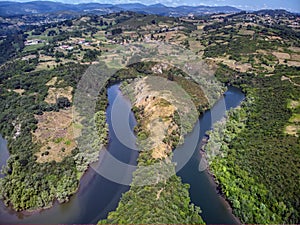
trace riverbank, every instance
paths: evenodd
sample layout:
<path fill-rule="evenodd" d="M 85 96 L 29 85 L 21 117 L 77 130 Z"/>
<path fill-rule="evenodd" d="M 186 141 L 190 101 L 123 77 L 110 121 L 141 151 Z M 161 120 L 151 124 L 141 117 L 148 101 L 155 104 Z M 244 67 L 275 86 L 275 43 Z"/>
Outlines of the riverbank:
<path fill-rule="evenodd" d="M 277 200 L 274 195 L 270 195 L 269 187 L 264 184 L 264 182 L 259 182 L 259 176 L 263 169 L 259 172 L 252 169 L 250 175 L 248 166 L 252 168 L 254 163 L 259 165 L 264 156 L 265 149 L 261 146 L 269 147 L 270 141 L 268 145 L 264 143 L 269 139 L 261 134 L 266 128 L 269 133 L 269 126 L 266 122 L 266 118 L 271 118 L 262 114 L 258 117 L 260 110 L 265 110 L 273 116 L 278 108 L 277 104 L 272 111 L 265 107 L 266 103 L 261 101 L 261 97 L 269 98 L 270 94 L 258 95 L 250 89 L 246 99 L 239 108 L 229 112 L 227 118 L 226 126 L 222 128 L 220 133 L 220 126 L 215 125 L 215 129 L 211 132 L 209 141 L 205 148 L 210 165 L 209 170 L 214 174 L 214 178 L 222 191 L 221 194 L 225 195 L 231 206 L 235 215 L 240 219 L 242 223 L 281 223 L 288 218 L 282 216 L 289 212 L 296 215 L 292 208 L 286 206 L 290 203 Z M 283 156 L 276 151 L 276 155 L 271 157 L 266 156 L 268 162 L 276 159 L 277 155 Z M 257 119 L 262 119 L 265 125 L 264 127 L 257 123 Z M 274 145 L 273 141 L 282 136 L 276 131 L 276 139 L 272 139 L 272 145 Z M 261 136 L 260 139 L 253 139 L 253 136 Z M 216 152 L 215 149 L 221 146 L 220 151 Z M 255 128 L 259 125 L 261 128 L 259 131 Z M 245 167 L 244 166 L 246 161 L 250 164 Z M 263 88 L 255 91 L 266 91 Z M 259 143 L 255 148 L 252 145 Z M 279 125 L 276 119 L 275 125 Z M 263 166 L 269 167 L 269 163 Z M 282 132 L 282 125 L 279 130 Z M 281 118 L 281 114 L 277 116 Z M 245 140 L 253 140 L 251 142 Z M 282 108 L 286 107 L 283 104 Z M 263 178 L 268 180 L 268 177 Z"/>
<path fill-rule="evenodd" d="M 7 146 L 7 142 L 1 135 L 0 133 L 0 169 L 2 172 L 3 166 L 5 166 L 7 161 L 9 157 L 9 152 Z M 4 177 L 4 175 L 1 171 L 0 174 L 0 179 Z"/>
<path fill-rule="evenodd" d="M 200 206 L 202 211 L 201 215 L 205 222 L 209 224 L 234 224 L 238 221 L 234 217 L 224 199 L 216 192 L 216 184 L 207 172 L 200 168 L 203 163 L 200 152 L 202 140 L 205 136 L 207 131 L 211 130 L 212 125 L 224 118 L 226 111 L 232 108 L 238 107 L 245 97 L 245 96 L 240 89 L 229 86 L 227 91 L 225 93 L 212 107 L 212 108 L 204 112 L 199 118 L 199 123 L 200 131 L 195 127 L 192 132 L 185 137 L 185 142 L 178 149 L 175 153 L 173 158 L 175 163 L 180 164 L 184 155 L 182 152 L 192 151 L 192 155 L 189 160 L 181 169 L 177 167 L 177 175 L 180 176 L 183 182 L 190 184 L 190 194 L 191 200 L 195 205 Z M 192 144 L 196 141 L 196 144 Z"/>
<path fill-rule="evenodd" d="M 212 157 L 216 157 L 222 153 L 221 151 L 217 151 L 216 153 L 215 149 L 211 158 L 207 156 L 206 146 L 209 145 L 212 140 L 210 134 L 213 134 L 214 130 L 214 129 L 218 130 L 214 132 L 217 132 L 221 137 L 225 136 L 224 131 L 226 128 L 226 121 L 228 120 L 227 115 L 224 115 L 224 117 L 213 125 L 213 127 L 205 133 L 200 143 L 199 150 L 199 151 L 201 155 L 201 160 L 204 160 L 207 167 L 205 171 L 204 172 L 208 174 L 210 182 L 211 182 L 216 192 L 220 197 L 225 205 L 226 205 L 227 209 L 234 217 L 236 221 L 235 225 L 236 224 L 242 224 L 241 220 L 236 216 L 233 213 L 233 205 L 224 192 L 223 193 L 222 187 L 220 182 L 215 175 L 209 165 L 212 161 Z M 239 104 L 234 106 L 234 110 L 239 110 L 238 108 L 240 104 L 239 102 Z M 224 100 L 226 97 L 226 93 L 224 93 Z M 232 88 L 228 90 L 232 90 L 233 86 L 228 86 Z M 221 149 L 221 146 L 217 147 Z"/>
<path fill-rule="evenodd" d="M 99 219 L 107 218 L 108 212 L 112 211 L 117 207 L 121 194 L 129 190 L 130 187 L 119 185 L 120 189 L 115 183 L 106 180 L 97 174 L 93 168 L 89 168 L 83 176 L 80 182 L 79 188 L 76 194 L 71 197 L 69 202 L 62 204 L 54 203 L 53 207 L 22 219 L 23 215 L 18 213 L 18 216 L 12 212 L 8 212 L 3 209 L 0 210 L 0 221 L 4 223 L 11 221 L 15 223 L 19 222 L 24 223 L 43 223 L 43 221 L 49 221 L 49 223 L 97 223 Z M 115 130 L 120 128 L 117 126 L 111 127 L 111 119 L 110 115 L 112 104 L 118 113 L 117 117 L 121 120 L 128 120 L 127 116 L 121 113 L 127 110 L 123 107 L 131 107 L 128 103 L 120 105 L 119 101 L 113 104 L 116 97 L 121 94 L 117 84 L 108 88 L 108 93 L 109 105 L 107 109 L 108 123 L 110 126 L 110 142 L 108 148 L 109 152 L 122 161 L 129 162 L 135 159 L 130 159 L 132 154 L 137 155 L 137 151 L 126 148 L 121 144 L 115 136 Z M 198 179 L 198 173 L 196 174 L 198 167 L 198 163 L 186 175 L 193 180 L 186 181 L 186 176 L 181 176 L 183 183 L 190 183 L 190 192 L 194 192 L 196 186 L 196 195 L 191 194 L 191 201 L 196 205 L 200 205 L 202 210 L 201 215 L 207 217 L 207 206 L 212 204 L 216 206 L 220 204 L 220 200 L 215 201 L 209 200 L 206 202 L 205 198 L 210 195 L 210 191 L 215 192 L 215 188 L 210 183 L 206 184 L 205 180 Z M 186 152 L 194 148 L 187 145 L 197 141 L 197 136 L 191 136 L 188 133 L 183 144 L 186 147 L 177 152 Z M 226 215 L 213 208 L 214 216 L 220 218 L 219 224 L 224 222 L 233 223 L 226 219 Z M 124 137 L 124 139 L 129 140 L 134 144 L 136 140 L 131 137 Z M 210 113 L 206 112 L 204 116 L 206 122 L 210 120 L 206 118 Z M 133 114 L 130 114 L 130 122 L 134 119 Z M 205 129 L 206 125 L 202 123 L 201 129 Z M 134 123 L 130 123 L 132 130 L 135 125 Z M 207 219 L 208 223 L 213 223 L 213 220 Z M 205 204 L 198 204 L 197 198 L 199 198 L 200 202 Z M 207 192 L 203 193 L 201 191 L 207 188 Z M 199 183 L 205 185 L 198 188 Z M 118 131 L 123 134 L 127 134 L 127 132 Z M 196 155 L 191 159 L 197 159 Z M 7 212 L 7 215 L 1 214 L 2 213 Z M 232 106 L 228 102 L 227 106 Z M 93 165 L 96 167 L 100 165 Z M 158 191 L 162 189 L 160 187 Z"/>
<path fill-rule="evenodd" d="M 217 178 L 210 169 L 208 166 L 207 170 L 206 170 L 209 176 L 212 183 L 212 186 L 215 186 L 216 193 L 219 195 L 223 202 L 223 204 L 227 206 L 227 210 L 232 214 L 236 221 L 237 222 L 233 224 L 243 224 L 240 219 L 236 216 L 234 215 L 233 210 L 233 206 L 230 201 L 227 197 L 222 190 L 221 184 L 220 183 L 217 179 Z"/>
<path fill-rule="evenodd" d="M 102 223 L 170 223 L 181 224 L 179 223 L 201 224 L 205 223 L 200 216 L 200 209 L 192 204 L 188 192 L 189 184 L 183 184 L 181 180 L 176 174 L 175 169 L 175 165 L 171 160 L 172 148 L 178 144 L 180 137 L 177 133 L 180 126 L 188 127 L 188 124 L 183 124 L 176 120 L 176 111 L 181 110 L 170 103 L 173 101 L 174 92 L 165 92 L 164 94 L 158 91 L 165 90 L 171 90 L 167 87 L 175 83 L 158 77 L 146 77 L 135 81 L 126 87 L 127 91 L 133 94 L 131 99 L 138 123 L 136 128 L 138 140 L 138 145 L 141 150 L 138 159 L 138 166 L 133 176 L 130 190 L 123 195 L 116 210 L 110 213 L 106 220 L 99 221 Z M 157 87 L 158 82 L 166 88 L 163 89 Z M 163 128 L 164 132 L 159 130 L 159 128 Z M 153 78 L 155 80 L 148 81 Z M 159 82 L 155 79 L 160 79 Z"/>
<path fill-rule="evenodd" d="M 94 224 L 101 219 L 106 218 L 108 213 L 116 208 L 122 193 L 128 191 L 129 187 L 110 180 L 98 171 L 111 171 L 111 165 L 97 161 L 97 162 L 90 165 L 81 178 L 76 193 L 70 197 L 69 201 L 62 204 L 60 204 L 56 201 L 53 202 L 53 207 L 32 212 L 17 212 L 0 204 L 0 223 L 18 223 L 41 224 L 47 221 L 52 224 L 69 223 L 87 223 Z M 104 150 L 104 159 L 109 154 L 113 155 L 121 161 L 132 165 L 136 164 L 136 160 L 138 152 L 130 149 L 126 146 L 122 144 L 120 140 L 116 137 L 116 132 L 123 134 L 124 139 L 131 141 L 133 146 L 135 140 L 126 132 L 121 130 L 124 128 L 118 124 L 112 128 L 112 120 L 111 115 L 112 107 L 115 109 L 116 117 L 122 120 L 128 120 L 128 116 L 123 112 L 131 109 L 127 99 L 123 98 L 117 84 L 108 88 L 107 99 L 108 97 L 109 103 L 107 110 L 107 121 L 109 125 L 109 143 L 106 150 Z M 132 112 L 129 116 L 131 130 L 135 125 L 135 120 Z M 122 177 L 129 176 L 130 171 L 121 171 L 120 176 Z M 119 96 L 117 101 L 115 102 L 116 97 Z"/>
<path fill-rule="evenodd" d="M 75 195 L 71 197 L 70 201 L 64 204 L 55 204 L 51 209 L 43 210 L 39 213 L 37 213 L 32 217 L 21 221 L 27 221 L 32 222 L 48 220 L 52 223 L 61 223 L 61 221 L 66 221 L 69 223 L 79 223 L 77 222 L 86 223 L 86 221 L 94 221 L 93 224 L 99 220 L 90 218 L 106 218 L 107 213 L 115 208 L 119 201 L 119 197 L 123 193 L 128 190 L 128 187 L 122 186 L 121 188 L 124 192 L 115 191 L 113 184 L 111 182 L 105 181 L 98 174 L 96 175 L 92 170 L 94 169 L 89 169 L 81 179 L 78 191 Z M 111 141 L 109 147 L 110 151 L 117 157 L 120 158 L 120 151 L 123 154 L 121 158 L 126 162 L 130 161 L 128 155 L 132 155 L 129 149 L 125 150 L 123 146 L 116 144 L 116 138 L 114 132 L 109 134 Z M 118 86 L 113 86 L 109 88 L 108 98 L 111 104 L 107 107 L 108 122 L 111 126 L 110 110 L 115 97 L 120 93 Z M 122 112 L 124 112 L 124 108 L 116 108 L 116 112 L 121 112 L 116 116 L 122 119 Z M 89 210 L 80 215 L 81 209 L 79 209 L 79 205 L 84 206 L 82 205 L 88 204 L 84 207 Z M 113 205 L 110 204 L 111 199 L 105 202 L 104 199 L 108 196 L 115 200 Z M 93 184 L 93 179 L 99 180 L 99 186 Z M 98 194 L 100 189 L 103 189 L 104 196 Z M 187 144 L 191 142 L 189 139 L 186 139 Z M 202 198 L 207 194 L 201 194 L 200 197 Z M 191 184 L 191 189 L 193 186 L 193 182 L 187 182 Z M 121 194 L 114 197 L 116 192 Z M 89 185 L 89 190 L 87 193 L 86 189 Z M 112 205 L 110 209 L 105 206 Z M 18 221 L 15 217 L 15 220 L 8 220 L 11 221 Z M 110 190 L 112 191 L 112 195 L 109 194 Z M 190 177 L 194 173 L 189 173 Z M 88 180 L 81 182 L 85 178 Z M 211 185 L 207 187 L 211 190 Z M 49 215 L 53 219 L 48 219 Z M 128 117 L 123 119 L 127 121 Z M 99 206 L 99 202 L 104 204 L 100 205 Z M 193 196 L 191 199 L 194 202 Z M 160 196 L 164 194 L 163 191 Z M 66 219 L 69 215 L 70 218 Z M 132 130 L 134 125 L 132 124 Z M 127 137 L 125 139 L 131 139 Z M 134 153 L 138 153 L 135 150 Z M 219 217 L 224 221 L 222 217 Z M 110 131 L 112 131 L 111 127 Z"/>

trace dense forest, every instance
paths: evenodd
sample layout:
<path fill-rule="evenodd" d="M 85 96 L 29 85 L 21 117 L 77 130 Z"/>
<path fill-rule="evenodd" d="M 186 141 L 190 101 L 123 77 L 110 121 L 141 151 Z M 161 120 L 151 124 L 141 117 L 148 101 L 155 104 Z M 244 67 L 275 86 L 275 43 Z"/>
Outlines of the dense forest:
<path fill-rule="evenodd" d="M 277 20 L 266 22 L 265 16 L 249 15 L 244 13 L 230 16 L 221 21 L 206 25 L 203 29 L 205 38 L 198 40 L 205 46 L 204 57 L 210 59 L 218 59 L 218 69 L 215 74 L 218 80 L 225 84 L 237 86 L 243 90 L 247 96 L 245 101 L 240 108 L 228 113 L 226 121 L 216 124 L 213 131 L 209 133 L 210 139 L 205 148 L 207 157 L 210 164 L 210 170 L 214 175 L 224 196 L 229 202 L 233 209 L 233 213 L 244 223 L 300 223 L 299 206 L 299 165 L 300 161 L 299 122 L 298 118 L 299 108 L 296 103 L 300 100 L 299 77 L 299 63 L 290 63 L 299 52 L 293 51 L 299 47 L 299 29 L 295 29 L 291 26 L 284 26 L 278 17 L 284 18 L 284 16 L 276 15 Z M 236 24 L 242 19 L 246 24 Z M 286 54 L 284 58 L 280 58 L 278 54 Z M 256 20 L 256 24 L 250 22 Z"/>
<path fill-rule="evenodd" d="M 290 100 L 299 100 L 300 94 L 300 89 L 287 81 L 281 81 L 281 74 L 288 74 L 299 75 L 298 68 L 278 66 L 275 71 L 275 75 L 271 77 L 243 77 L 242 81 L 237 81 L 228 73 L 222 73 L 222 79 L 235 84 L 243 88 L 247 95 L 247 99 L 240 108 L 229 113 L 226 125 L 216 125 L 214 130 L 210 135 L 210 141 L 205 147 L 210 163 L 210 168 L 220 185 L 222 191 L 233 207 L 234 213 L 242 222 L 249 223 L 299 223 L 299 175 L 300 153 L 298 136 L 289 135 L 284 133 L 287 122 L 292 115 L 292 111 L 287 107 Z M 221 153 L 214 156 L 215 145 L 221 146 Z"/>
<path fill-rule="evenodd" d="M 129 191 L 123 194 L 116 211 L 110 213 L 106 220 L 101 221 L 102 224 L 113 223 L 123 224 L 134 223 L 165 223 L 188 224 L 204 224 L 204 223 L 199 214 L 201 212 L 199 208 L 190 203 L 189 192 L 188 193 L 189 184 L 182 184 L 181 180 L 178 176 L 174 175 L 167 180 L 161 181 L 154 185 L 136 186 L 133 185 Z M 147 174 L 143 171 L 143 176 L 136 174 L 134 179 L 144 179 Z M 148 171 L 152 177 L 154 172 Z M 161 193 L 158 199 L 157 197 L 157 193 Z"/>
<path fill-rule="evenodd" d="M 7 36 L 3 37 L 0 38 L 0 65 L 7 61 L 9 59 L 17 55 L 24 47 L 24 43 L 25 37 L 23 33 L 23 32 L 16 31 L 12 34 L 8 34 Z"/>
<path fill-rule="evenodd" d="M 78 81 L 85 70 L 87 66 L 76 64 L 71 64 L 59 66 L 51 70 L 34 72 L 26 72 L 28 68 L 35 65 L 36 61 L 32 61 L 15 61 L 5 64 L 1 70 L 1 100 L 0 102 L 2 110 L 0 114 L 0 129 L 1 133 L 8 141 L 8 145 L 10 157 L 4 170 L 5 176 L 1 181 L 1 196 L 6 204 L 11 204 L 16 210 L 33 209 L 51 206 L 54 199 L 63 202 L 68 200 L 69 196 L 77 190 L 80 174 L 86 169 L 87 163 L 84 168 L 76 166 L 80 161 L 82 164 L 82 158 L 77 156 L 78 150 L 74 149 L 71 154 L 60 162 L 54 162 L 56 161 L 41 163 L 36 162 L 36 153 L 40 148 L 39 144 L 32 141 L 32 133 L 36 130 L 38 122 L 34 116 L 52 111 L 57 112 L 62 108 L 69 107 L 70 101 L 66 106 L 61 98 L 54 104 L 48 104 L 44 100 L 47 95 L 48 87 L 46 84 L 51 78 L 56 77 L 61 81 L 59 87 L 69 86 L 76 87 Z M 96 120 L 102 130 L 105 117 L 100 111 L 96 116 Z M 23 95 L 10 90 L 18 90 L 20 89 L 24 90 Z M 20 124 L 20 134 L 16 133 L 16 124 Z M 101 132 L 101 137 L 106 133 Z"/>

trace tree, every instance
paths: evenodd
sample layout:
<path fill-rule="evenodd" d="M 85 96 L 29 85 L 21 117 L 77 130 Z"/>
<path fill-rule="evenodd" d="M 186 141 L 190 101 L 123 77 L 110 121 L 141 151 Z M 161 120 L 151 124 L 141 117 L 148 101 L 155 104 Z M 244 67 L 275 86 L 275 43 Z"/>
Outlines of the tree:
<path fill-rule="evenodd" d="M 100 23 L 99 25 L 102 26 L 104 25 L 103 20 L 101 18 Z"/>
<path fill-rule="evenodd" d="M 122 29 L 121 28 L 118 28 L 114 29 L 110 32 L 112 32 L 112 36 L 113 35 L 121 34 L 122 33 Z"/>
<path fill-rule="evenodd" d="M 57 32 L 55 30 L 51 30 L 48 32 L 48 36 L 56 36 L 57 34 Z"/>
<path fill-rule="evenodd" d="M 71 104 L 68 98 L 64 97 L 60 97 L 56 100 L 56 104 L 59 109 L 64 109 L 62 108 L 70 107 L 71 105 Z"/>
<path fill-rule="evenodd" d="M 100 55 L 100 51 L 94 50 L 92 50 L 88 49 L 85 53 L 83 57 L 83 61 L 90 62 L 97 60 L 97 56 Z"/>

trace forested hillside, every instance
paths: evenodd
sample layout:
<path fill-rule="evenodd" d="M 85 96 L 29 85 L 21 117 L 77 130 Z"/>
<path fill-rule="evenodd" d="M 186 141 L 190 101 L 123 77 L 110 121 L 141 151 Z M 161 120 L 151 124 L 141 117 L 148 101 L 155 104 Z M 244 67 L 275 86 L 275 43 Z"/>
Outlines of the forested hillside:
<path fill-rule="evenodd" d="M 118 11 L 103 15 L 86 12 L 82 15 L 75 13 L 44 14 L 0 17 L 0 133 L 8 142 L 9 159 L 3 169 L 5 177 L 0 178 L 0 197 L 16 218 L 13 210 L 20 211 L 20 215 L 25 215 L 24 210 L 36 210 L 51 207 L 56 199 L 60 203 L 66 202 L 77 191 L 81 178 L 90 164 L 98 160 L 100 148 L 109 144 L 106 109 L 108 104 L 107 87 L 122 81 L 122 90 L 130 97 L 138 124 L 134 130 L 141 150 L 138 159 L 138 168 L 134 174 L 132 184 L 128 192 L 124 193 L 117 207 L 100 223 L 204 223 L 200 208 L 192 203 L 188 186 L 175 174 L 175 166 L 171 161 L 174 148 L 184 142 L 184 138 L 192 129 L 200 114 L 213 106 L 225 91 L 227 85 L 238 87 L 245 93 L 246 99 L 238 109 L 231 110 L 223 121 L 215 125 L 213 130 L 207 134 L 209 138 L 203 153 L 209 163 L 209 170 L 218 185 L 217 191 L 228 201 L 234 215 L 243 223 L 300 223 L 300 176 L 300 36 L 299 15 L 280 10 L 207 15 L 188 15 L 173 17 Z M 74 105 L 74 97 L 79 88 L 97 93 L 92 99 L 96 109 L 82 107 L 79 113 Z M 164 91 L 167 84 L 172 84 L 185 92 L 177 102 L 172 98 L 180 92 Z M 95 76 L 85 86 L 80 83 L 88 70 Z M 97 78 L 106 75 L 105 71 L 114 71 L 103 83 L 99 84 Z M 161 5 L 155 5 L 161 10 L 166 15 L 170 12 Z M 143 166 L 154 166 L 159 165 L 154 169 L 145 170 Z M 85 117 L 88 111 L 93 111 L 89 118 Z M 83 146 L 83 151 L 79 151 L 78 142 Z M 176 104 L 180 105 L 186 110 L 180 111 Z M 100 85 L 104 89 L 92 90 Z M 195 105 L 195 113 L 189 110 Z M 184 115 L 187 120 L 179 120 Z M 183 14 L 191 9 L 185 8 Z"/>

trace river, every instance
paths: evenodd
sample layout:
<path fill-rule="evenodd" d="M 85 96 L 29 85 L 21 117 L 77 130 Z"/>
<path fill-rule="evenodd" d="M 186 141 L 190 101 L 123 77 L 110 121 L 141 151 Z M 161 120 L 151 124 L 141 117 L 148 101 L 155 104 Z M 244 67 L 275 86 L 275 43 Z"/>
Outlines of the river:
<path fill-rule="evenodd" d="M 52 208 L 43 210 L 37 213 L 33 213 L 16 212 L 9 208 L 5 207 L 2 201 L 0 203 L 0 223 L 26 223 L 37 224 L 46 223 L 50 224 L 65 223 L 96 223 L 101 219 L 106 219 L 108 212 L 115 210 L 122 194 L 129 190 L 129 186 L 124 185 L 113 182 L 96 173 L 94 169 L 89 168 L 81 180 L 78 192 L 70 198 L 69 202 L 62 204 L 55 203 Z M 201 157 L 199 151 L 201 140 L 206 131 L 210 129 L 213 123 L 221 119 L 229 108 L 238 106 L 244 97 L 243 93 L 238 89 L 230 87 L 223 98 L 221 98 L 211 110 L 205 112 L 199 119 L 200 128 L 200 135 L 194 131 L 187 135 L 185 142 L 181 147 L 183 150 L 189 147 L 189 140 L 197 138 L 198 142 L 197 148 L 193 149 L 194 153 L 191 158 L 187 163 L 178 173 L 184 182 L 191 185 L 190 191 L 191 201 L 196 205 L 200 206 L 202 210 L 201 215 L 206 223 L 237 223 L 225 201 L 217 194 L 215 184 L 206 171 L 200 173 L 198 168 Z M 128 114 L 124 113 L 130 109 L 130 102 L 126 98 L 121 96 L 122 101 L 112 104 L 118 95 L 122 95 L 117 84 L 108 88 L 108 93 L 109 105 L 107 109 L 107 121 L 109 125 L 109 133 L 110 139 L 107 151 L 124 163 L 136 165 L 136 160 L 138 156 L 138 152 L 127 147 L 120 142 L 116 136 L 115 131 L 122 134 L 119 129 L 124 128 L 115 126 L 112 130 L 111 112 L 113 104 L 115 112 L 118 112 L 118 117 L 128 121 Z M 5 149 L 6 143 L 4 139 L 0 139 L 0 146 L 1 166 L 5 163 L 8 153 Z M 128 140 L 133 144 L 130 146 L 135 146 L 135 138 L 129 133 L 124 132 L 122 139 Z M 132 112 L 129 116 L 129 122 L 132 130 L 136 123 L 133 113 Z M 100 170 L 111 170 L 110 165 L 96 163 L 93 167 L 101 167 L 106 166 Z M 123 171 L 124 175 L 128 175 L 129 171 Z M 176 154 L 174 158 L 176 161 Z"/>
<path fill-rule="evenodd" d="M 5 207 L 2 201 L 0 201 L 0 224 L 7 223 L 22 223 L 41 224 L 46 223 L 50 224 L 67 223 L 83 223 L 95 224 L 101 219 L 105 219 L 110 211 L 113 211 L 117 206 L 122 194 L 123 193 L 129 190 L 129 186 L 119 184 L 109 180 L 98 174 L 93 168 L 89 168 L 81 180 L 79 189 L 77 193 L 71 197 L 69 202 L 63 204 L 59 204 L 56 202 L 52 208 L 43 210 L 40 212 L 32 214 L 17 212 L 9 208 Z M 108 90 L 109 105 L 107 109 L 107 121 L 109 125 L 109 136 L 110 138 L 107 150 L 113 155 L 123 162 L 128 163 L 132 165 L 136 165 L 136 160 L 138 156 L 138 151 L 130 149 L 122 144 L 115 135 L 116 129 L 122 129 L 115 126 L 112 130 L 111 116 L 112 104 L 118 95 L 121 95 L 118 85 L 113 85 Z M 119 98 L 117 99 L 124 99 L 113 104 L 115 112 L 119 112 L 118 117 L 128 121 L 128 114 L 122 113 L 131 109 L 131 105 L 129 100 L 125 98 Z M 129 133 L 123 132 L 123 138 L 130 140 L 134 145 L 136 140 Z M 129 117 L 130 125 L 133 129 L 136 123 L 133 113 L 130 113 Z M 92 166 L 100 170 L 100 167 L 104 165 L 99 163 Z M 101 168 L 101 170 L 111 170 L 108 164 L 104 166 L 107 168 Z M 4 141 L 2 138 L 1 142 L 1 146 L 6 146 Z M 1 148 L 1 152 L 5 152 L 4 149 Z M 125 177 L 127 171 L 123 171 Z"/>
<path fill-rule="evenodd" d="M 7 142 L 0 134 L 0 169 L 2 169 L 2 166 L 6 165 L 6 162 L 9 156 L 9 153 L 7 147 Z M 4 176 L 0 171 L 0 178 L 3 178 Z"/>
<path fill-rule="evenodd" d="M 203 171 L 199 171 L 199 164 L 201 159 L 201 155 L 199 151 L 202 139 L 207 131 L 211 129 L 214 123 L 218 121 L 224 117 L 226 110 L 237 107 L 245 97 L 243 93 L 237 88 L 230 86 L 225 94 L 211 109 L 206 111 L 199 119 L 200 131 L 200 135 L 195 129 L 185 137 L 185 143 L 181 146 L 181 150 L 188 149 L 190 144 L 194 138 L 198 138 L 198 143 L 193 155 L 188 162 L 177 174 L 177 175 L 181 177 L 183 182 L 190 184 L 190 196 L 191 200 L 195 205 L 200 206 L 202 211 L 201 216 L 206 223 L 213 224 L 234 224 L 238 223 L 237 219 L 232 214 L 228 203 L 216 192 L 216 185 L 213 179 L 209 174 L 207 170 Z M 176 155 L 174 155 L 174 161 L 176 161 Z"/>

